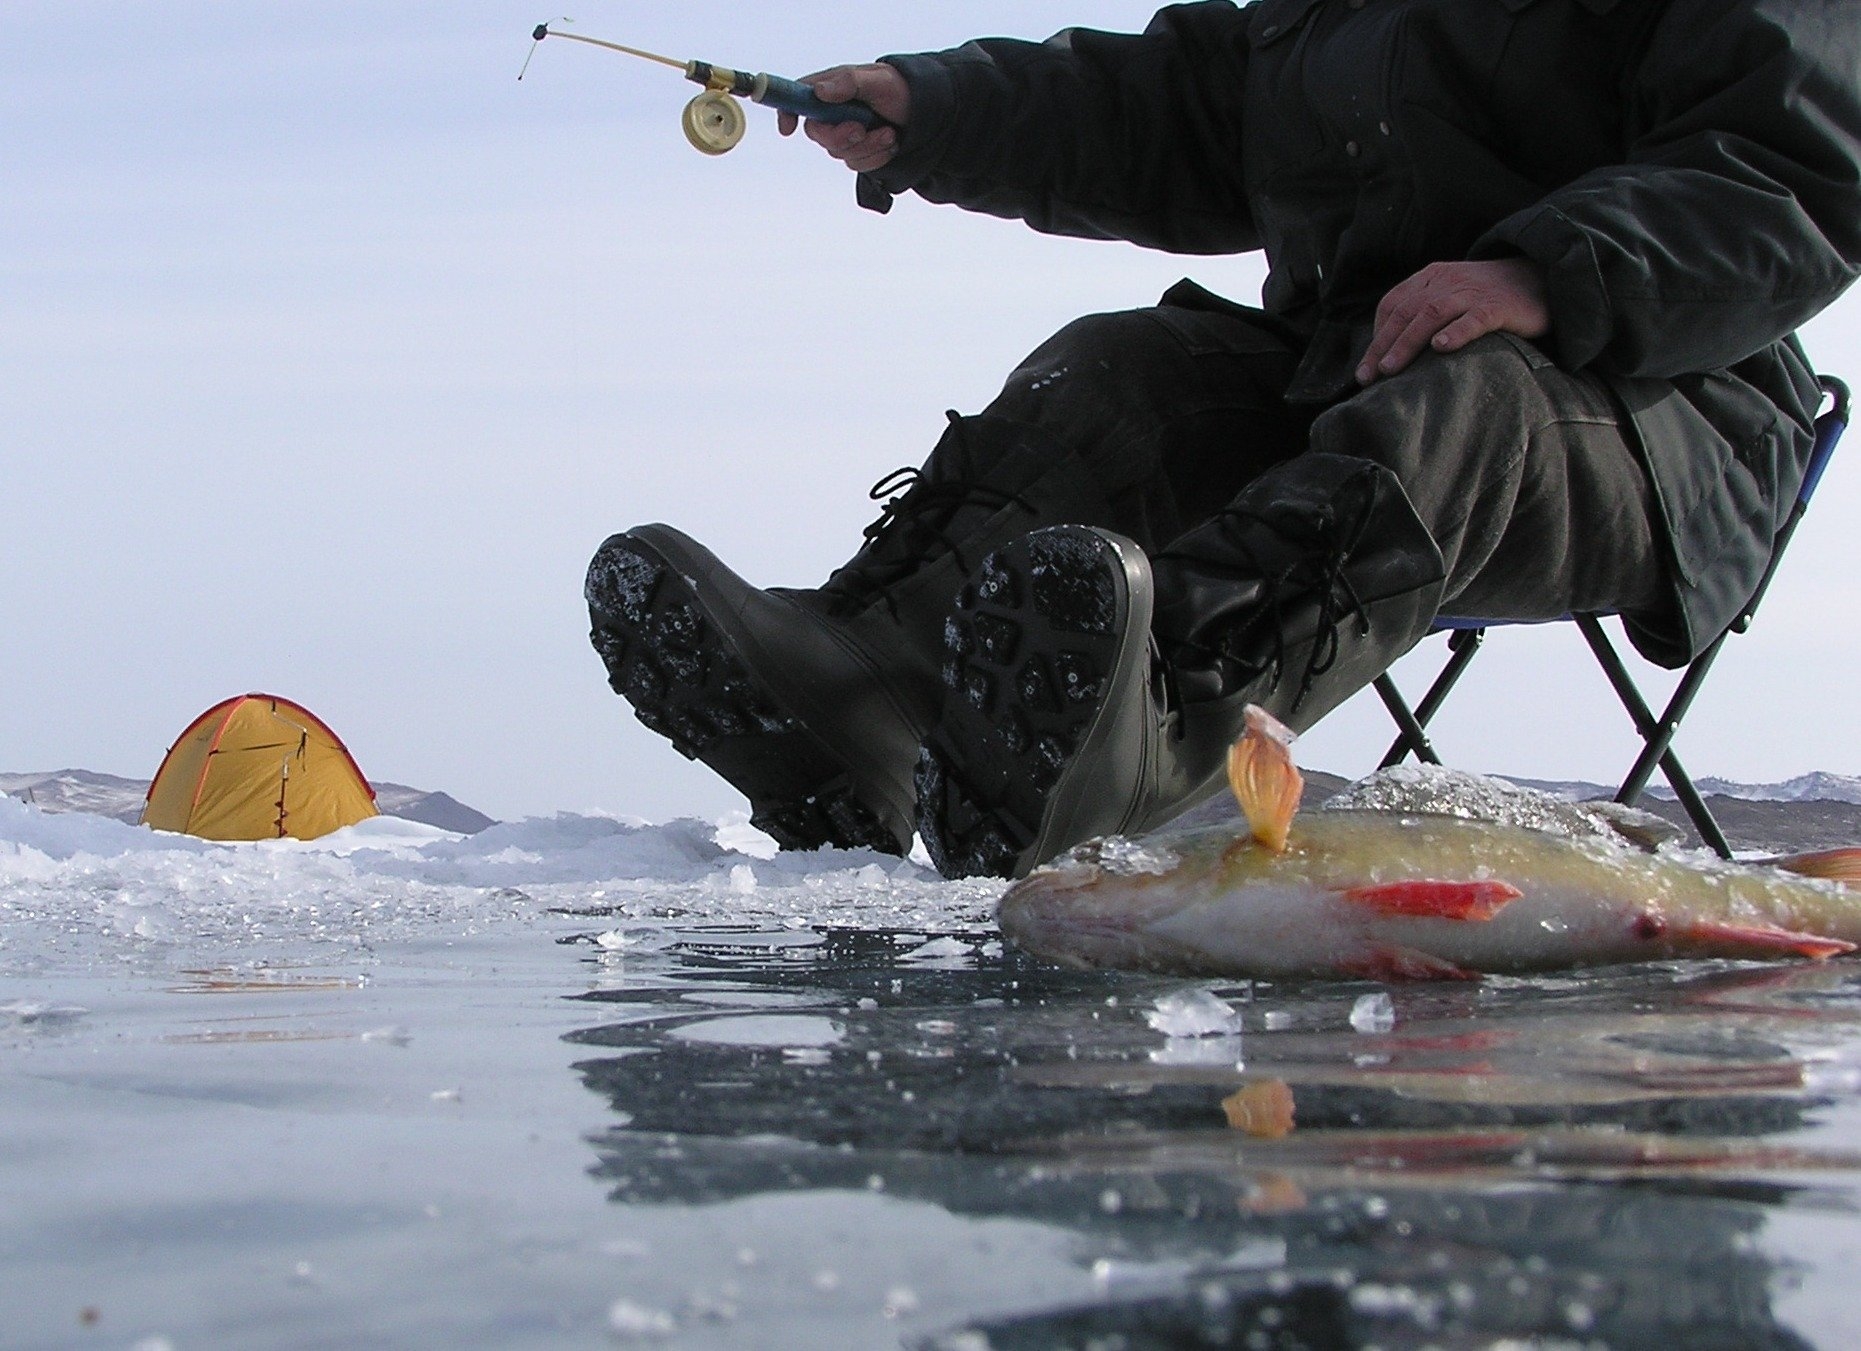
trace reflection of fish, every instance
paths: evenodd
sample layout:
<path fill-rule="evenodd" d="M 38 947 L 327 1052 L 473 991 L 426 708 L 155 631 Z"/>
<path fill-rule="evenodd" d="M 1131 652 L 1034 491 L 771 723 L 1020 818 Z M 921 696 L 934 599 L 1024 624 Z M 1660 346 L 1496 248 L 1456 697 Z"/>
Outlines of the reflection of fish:
<path fill-rule="evenodd" d="M 1259 710 L 1249 710 L 1248 730 L 1231 757 L 1230 778 L 1253 829 L 1250 836 L 1213 826 L 1135 842 L 1116 837 L 1088 842 L 1010 888 L 999 906 L 1002 932 L 1033 954 L 1072 964 L 1239 976 L 1334 975 L 1388 979 L 1469 979 L 1481 972 L 1525 971 L 1682 957 L 1827 958 L 1861 945 L 1861 898 L 1843 886 L 1861 879 L 1861 848 L 1750 865 L 1644 852 L 1608 841 L 1572 839 L 1495 822 L 1377 811 L 1314 812 L 1290 830 L 1301 784 L 1286 748 L 1292 735 Z"/>

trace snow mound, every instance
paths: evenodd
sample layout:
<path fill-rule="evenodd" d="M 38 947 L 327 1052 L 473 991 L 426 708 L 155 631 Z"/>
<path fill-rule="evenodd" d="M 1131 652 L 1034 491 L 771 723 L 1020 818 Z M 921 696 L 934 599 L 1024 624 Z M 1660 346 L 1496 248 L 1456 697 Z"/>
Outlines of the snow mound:
<path fill-rule="evenodd" d="M 16 799 L 0 797 L 0 970 L 73 955 L 99 960 L 163 945 L 195 952 L 219 944 L 282 957 L 335 945 L 362 949 L 379 940 L 458 935 L 552 913 L 590 916 L 594 928 L 658 943 L 672 927 L 743 925 L 781 931 L 825 925 L 941 931 L 987 923 L 1001 883 L 945 883 L 921 864 L 865 851 L 775 854 L 773 842 L 736 820 L 720 824 L 687 818 L 656 826 L 601 816 L 568 814 L 504 823 L 470 836 L 392 817 L 377 817 L 315 841 L 209 842 L 79 813 L 52 813 Z"/>

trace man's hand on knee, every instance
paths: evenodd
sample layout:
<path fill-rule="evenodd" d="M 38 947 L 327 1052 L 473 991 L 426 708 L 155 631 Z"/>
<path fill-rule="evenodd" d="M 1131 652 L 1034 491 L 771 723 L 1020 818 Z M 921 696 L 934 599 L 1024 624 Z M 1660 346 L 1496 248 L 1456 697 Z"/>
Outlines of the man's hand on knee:
<path fill-rule="evenodd" d="M 898 131 L 908 120 L 910 108 L 910 86 L 894 67 L 881 63 L 837 67 L 802 78 L 824 102 L 837 103 L 856 99 L 865 103 L 892 125 L 868 131 L 853 123 L 832 124 L 807 120 L 806 135 L 856 172 L 873 172 L 891 161 L 897 152 Z M 777 124 L 782 135 L 792 135 L 802 121 L 792 113 L 780 113 Z"/>
<path fill-rule="evenodd" d="M 1372 339 L 1355 376 L 1363 385 L 1406 368 L 1426 348 L 1450 353 L 1489 333 L 1506 332 L 1535 340 L 1550 329 L 1543 273 L 1538 264 L 1523 257 L 1479 262 L 1433 263 L 1388 292 L 1378 307 Z"/>

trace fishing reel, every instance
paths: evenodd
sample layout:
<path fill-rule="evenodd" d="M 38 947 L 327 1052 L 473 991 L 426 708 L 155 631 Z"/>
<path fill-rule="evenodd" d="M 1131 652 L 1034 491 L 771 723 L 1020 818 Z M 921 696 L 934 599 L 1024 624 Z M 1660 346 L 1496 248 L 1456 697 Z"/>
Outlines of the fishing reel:
<path fill-rule="evenodd" d="M 681 125 L 687 141 L 701 153 L 711 156 L 721 155 L 736 147 L 746 135 L 748 122 L 741 103 L 730 94 L 708 89 L 685 104 L 681 118 Z"/>

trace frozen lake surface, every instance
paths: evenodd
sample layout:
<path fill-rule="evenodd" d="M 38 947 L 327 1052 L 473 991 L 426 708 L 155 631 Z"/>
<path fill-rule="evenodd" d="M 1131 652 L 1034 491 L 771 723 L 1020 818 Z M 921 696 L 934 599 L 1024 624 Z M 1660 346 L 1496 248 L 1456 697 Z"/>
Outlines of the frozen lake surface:
<path fill-rule="evenodd" d="M 1470 986 L 1220 983 L 1056 971 L 1003 951 L 992 930 L 993 885 L 944 883 L 912 864 L 865 854 L 770 858 L 746 829 L 558 816 L 460 837 L 383 818 L 316 845 L 207 846 L 0 799 L 0 1341 L 6 1347 L 666 1346 L 839 1348 L 1838 1347 L 1853 1345 L 1852 1290 L 1861 1273 L 1861 965 L 1670 965 Z"/>

